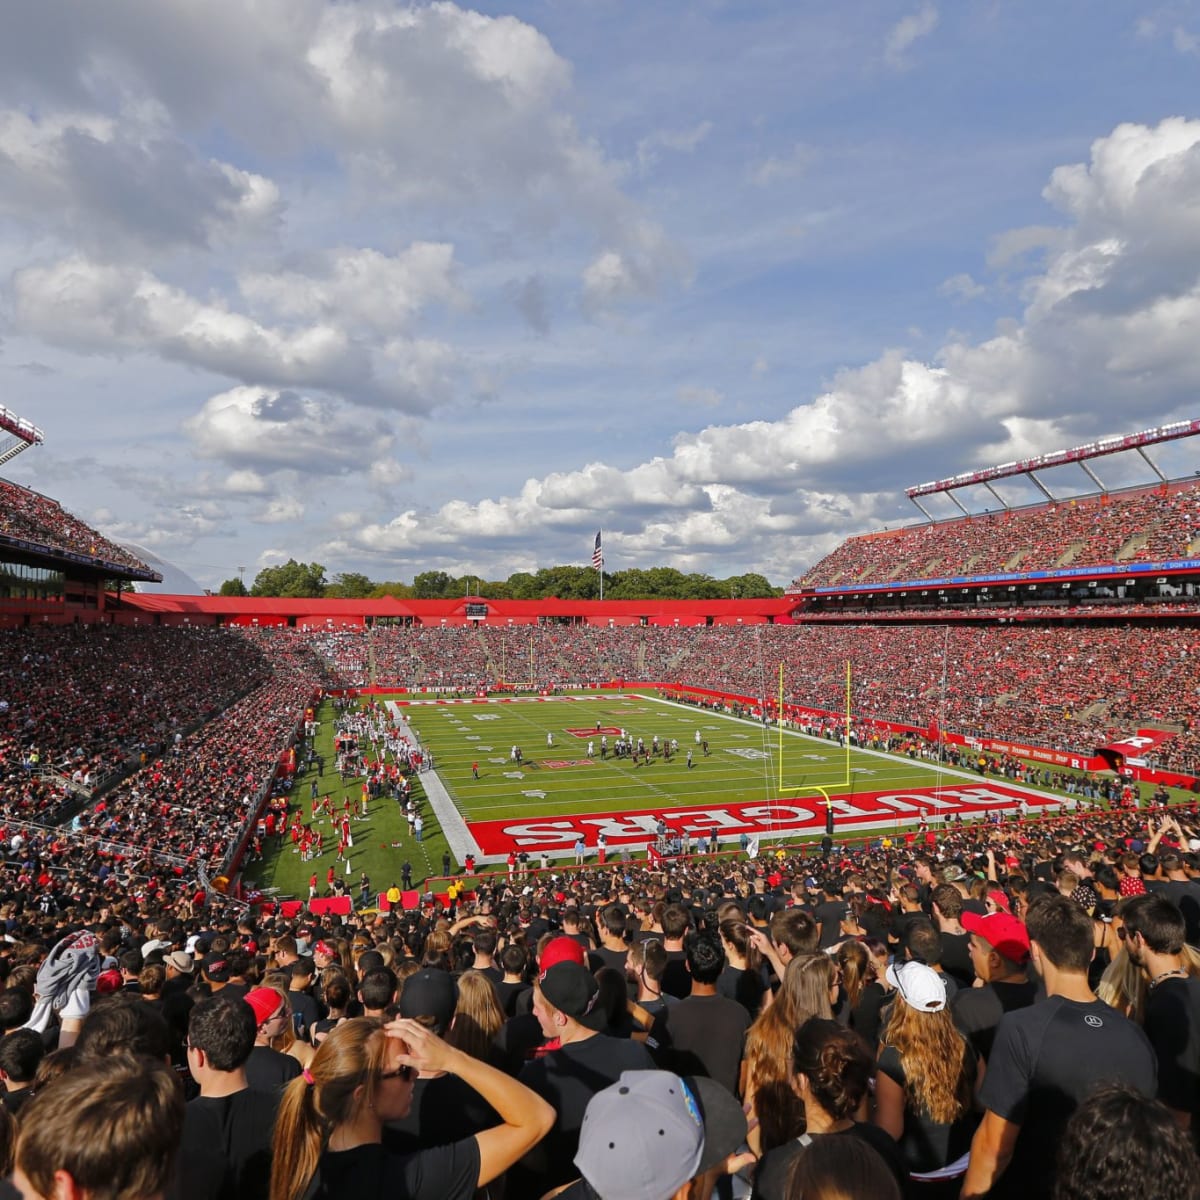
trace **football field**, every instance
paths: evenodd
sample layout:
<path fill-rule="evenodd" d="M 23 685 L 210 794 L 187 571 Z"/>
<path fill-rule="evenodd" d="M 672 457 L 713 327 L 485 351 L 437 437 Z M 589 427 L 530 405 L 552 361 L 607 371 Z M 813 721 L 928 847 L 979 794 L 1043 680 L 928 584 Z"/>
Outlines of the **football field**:
<path fill-rule="evenodd" d="M 389 702 L 389 709 L 406 722 L 435 760 L 436 776 L 470 836 L 466 849 L 486 859 L 518 848 L 563 855 L 582 835 L 591 852 L 603 832 L 610 847 L 645 845 L 663 823 L 672 832 L 707 839 L 714 828 L 721 843 L 739 842 L 743 833 L 762 839 L 823 833 L 828 801 L 838 830 L 896 830 L 919 819 L 958 813 L 977 818 L 985 810 L 1058 804 L 1060 797 L 1020 789 L 918 760 L 841 746 L 836 742 L 648 695 L 608 693 L 547 697 L 495 697 L 484 700 Z M 617 740 L 640 741 L 651 752 L 656 737 L 660 752 L 635 758 L 614 753 Z M 668 758 L 662 750 L 677 745 Z"/>
<path fill-rule="evenodd" d="M 245 883 L 281 895 L 306 895 L 309 873 L 317 872 L 322 886 L 330 866 L 352 887 L 365 871 L 376 890 L 398 880 L 407 860 L 416 882 L 459 871 L 468 853 L 482 866 L 503 862 L 512 850 L 571 862 L 582 838 L 585 862 L 595 863 L 603 840 L 610 855 L 623 850 L 643 856 L 663 828 L 697 849 L 715 836 L 722 849 L 819 839 L 831 810 L 836 841 L 897 835 L 926 819 L 936 828 L 946 819 L 978 820 L 1023 808 L 1036 817 L 1071 801 L 1063 795 L 895 754 L 855 748 L 718 711 L 679 703 L 652 693 L 615 691 L 554 696 L 494 696 L 467 700 L 407 695 L 377 698 L 409 738 L 433 756 L 434 768 L 416 774 L 413 793 L 424 803 L 425 833 L 417 843 L 395 801 L 373 802 L 368 817 L 353 822 L 354 844 L 348 862 L 335 859 L 336 834 L 329 819 L 312 822 L 327 834 L 324 854 L 304 863 L 290 844 L 274 840 L 263 861 L 247 865 Z M 306 810 L 314 782 L 320 795 L 357 802 L 363 780 L 307 771 L 297 778 L 294 800 Z M 316 749 L 332 761 L 333 707 L 328 701 L 321 707 Z M 660 752 L 639 760 L 615 755 L 615 743 L 623 734 L 636 745 L 639 737 L 649 751 L 657 735 Z M 671 741 L 679 744 L 669 760 L 660 748 Z M 520 764 L 511 760 L 514 745 L 523 752 Z"/>

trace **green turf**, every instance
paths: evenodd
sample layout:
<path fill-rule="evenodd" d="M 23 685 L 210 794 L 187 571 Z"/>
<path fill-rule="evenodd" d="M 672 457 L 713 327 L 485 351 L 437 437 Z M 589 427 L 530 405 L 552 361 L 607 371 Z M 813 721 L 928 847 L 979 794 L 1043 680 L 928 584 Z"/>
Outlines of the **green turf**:
<path fill-rule="evenodd" d="M 352 821 L 353 848 L 350 853 L 350 875 L 345 875 L 345 864 L 336 862 L 337 837 L 326 818 L 316 825 L 324 834 L 325 853 L 319 858 L 304 863 L 292 849 L 290 839 L 268 846 L 264 861 L 248 864 L 243 875 L 244 889 L 259 888 L 282 897 L 308 897 L 308 878 L 316 869 L 322 895 L 325 891 L 326 873 L 332 864 L 345 881 L 358 904 L 360 872 L 367 871 L 374 893 L 386 890 L 392 882 L 401 883 L 401 865 L 406 859 L 412 863 L 414 884 L 441 873 L 445 840 L 427 803 L 423 803 L 424 835 L 420 845 L 409 835 L 407 822 L 395 800 L 381 799 L 370 803 L 366 820 Z M 324 756 L 327 770 L 318 780 L 319 796 L 335 795 L 335 810 L 340 818 L 342 797 L 349 796 L 356 805 L 361 796 L 362 776 L 355 777 L 342 784 L 334 767 L 333 741 L 335 716 L 333 703 L 325 701 L 318 711 L 319 728 L 315 741 L 316 752 Z M 316 771 L 300 772 L 292 796 L 292 806 L 301 805 L 305 821 L 311 813 L 310 786 Z M 424 801 L 419 775 L 413 778 L 413 795 Z"/>
<path fill-rule="evenodd" d="M 847 753 L 834 742 L 784 734 L 781 772 L 778 730 L 691 706 L 663 703 L 649 694 L 604 693 L 515 703 L 409 704 L 399 708 L 434 756 L 438 776 L 466 821 L 529 819 L 563 814 L 658 810 L 797 797 L 820 798 L 822 786 L 834 795 L 923 787 L 955 781 L 930 763 L 851 749 L 847 781 Z M 368 871 L 375 893 L 400 880 L 400 865 L 406 858 L 412 862 L 414 881 L 440 875 L 446 843 L 429 803 L 424 803 L 425 835 L 421 845 L 414 842 L 395 801 L 373 802 L 367 821 L 353 823 L 355 842 L 348 881 L 357 900 L 359 871 Z M 660 756 L 640 767 L 611 755 L 602 761 L 597 734 L 591 763 L 585 762 L 588 739 L 568 733 L 570 728 L 593 729 L 596 724 L 624 728 L 650 745 L 653 736 L 679 740 L 679 753 L 668 762 Z M 313 863 L 301 863 L 289 842 L 246 870 L 247 885 L 278 889 L 283 896 L 305 896 Z M 316 747 L 332 765 L 333 709 L 322 705 Z M 361 778 L 340 785 L 335 771 L 327 770 L 320 790 L 359 799 Z M 325 824 L 327 852 L 315 864 L 323 891 L 327 868 L 335 859 L 336 837 Z M 301 775 L 294 796 L 308 816 L 310 775 Z M 526 759 L 520 770 L 509 761 L 510 747 L 520 745 Z M 697 729 L 710 745 L 706 758 L 694 741 Z M 687 769 L 686 750 L 692 749 L 694 766 Z M 547 761 L 582 764 L 549 768 Z M 479 764 L 479 779 L 471 775 L 474 762 Z M 554 747 L 546 747 L 547 732 L 553 735 Z M 413 789 L 422 796 L 419 775 Z"/>
<path fill-rule="evenodd" d="M 846 754 L 836 743 L 785 735 L 782 777 L 778 769 L 778 734 L 773 728 L 695 708 L 662 703 L 649 696 L 605 695 L 525 703 L 407 706 L 410 722 L 434 753 L 439 777 L 467 820 L 488 820 L 588 812 L 615 812 L 758 801 L 796 793 L 791 789 L 818 784 L 844 794 L 934 783 L 934 773 L 920 764 L 851 751 L 850 782 L 846 785 Z M 679 751 L 668 763 L 660 756 L 637 768 L 630 759 L 600 758 L 599 736 L 593 733 L 594 755 L 587 759 L 588 737 L 576 737 L 569 728 L 593 729 L 598 721 L 602 726 L 624 728 L 650 745 L 653 737 L 678 740 Z M 508 760 L 512 744 L 521 746 L 525 761 L 519 770 Z M 707 758 L 694 741 L 697 729 L 710 744 Z M 582 764 L 555 768 L 545 763 L 566 761 Z M 480 779 L 472 778 L 471 764 L 479 762 Z M 693 768 L 686 766 L 686 750 L 693 750 Z M 553 735 L 554 747 L 546 747 L 547 731 Z"/>

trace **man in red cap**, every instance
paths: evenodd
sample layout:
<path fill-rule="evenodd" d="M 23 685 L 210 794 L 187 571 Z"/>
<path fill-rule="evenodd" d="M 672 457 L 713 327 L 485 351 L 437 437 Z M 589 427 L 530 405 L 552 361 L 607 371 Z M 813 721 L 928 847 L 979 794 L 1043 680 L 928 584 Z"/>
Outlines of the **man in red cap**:
<path fill-rule="evenodd" d="M 1004 1013 L 1027 1007 L 1035 1001 L 1037 987 L 1028 975 L 1030 944 L 1026 927 L 1021 921 L 1005 912 L 996 912 L 983 916 L 963 910 L 960 918 L 962 926 L 970 935 L 969 952 L 975 975 L 984 982 L 983 987 L 961 988 L 952 1001 L 952 1013 L 956 1025 L 968 1039 L 978 1054 L 986 1060 L 990 1052 L 996 1029 Z"/>
<path fill-rule="evenodd" d="M 284 998 L 280 992 L 271 987 L 259 987 L 248 992 L 241 1002 L 249 1005 L 254 1014 L 256 1030 L 254 1047 L 245 1063 L 246 1078 L 250 1088 L 265 1092 L 279 1092 L 294 1078 L 301 1074 L 300 1063 L 294 1058 L 273 1049 L 270 1044 L 271 1040 L 283 1033 L 290 1018 Z"/>

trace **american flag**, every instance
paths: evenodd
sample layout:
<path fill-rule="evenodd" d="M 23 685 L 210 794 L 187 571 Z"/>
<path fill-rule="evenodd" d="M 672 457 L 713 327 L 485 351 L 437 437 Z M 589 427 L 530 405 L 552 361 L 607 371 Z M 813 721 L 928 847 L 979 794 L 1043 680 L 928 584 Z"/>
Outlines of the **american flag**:
<path fill-rule="evenodd" d="M 602 547 L 602 540 L 601 531 L 598 531 L 595 538 L 594 550 L 592 557 L 592 564 L 595 569 L 602 570 L 604 561 Z"/>

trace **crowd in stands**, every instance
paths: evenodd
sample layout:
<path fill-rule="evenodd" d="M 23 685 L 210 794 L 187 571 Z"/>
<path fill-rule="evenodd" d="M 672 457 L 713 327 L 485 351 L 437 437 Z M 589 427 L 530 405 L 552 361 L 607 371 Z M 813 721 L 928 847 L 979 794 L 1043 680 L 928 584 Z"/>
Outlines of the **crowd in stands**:
<path fill-rule="evenodd" d="M 65 627 L 37 626 L 0 632 L 0 777 L 4 788 L 0 811 L 11 816 L 29 816 L 38 803 L 22 793 L 36 787 L 47 770 L 61 777 L 78 776 L 94 786 L 143 753 L 172 744 L 175 736 L 217 715 L 244 691 L 270 678 L 271 666 L 253 642 L 215 629 L 81 625 Z"/>
<path fill-rule="evenodd" d="M 858 718 L 995 738 L 1085 755 L 1144 726 L 1161 725 L 1176 732 L 1155 751 L 1156 766 L 1186 772 L 1200 770 L 1200 694 L 1187 680 L 1200 649 L 1200 631 L 1187 626 L 1125 627 L 1082 623 L 1070 627 L 1012 624 L 998 626 L 860 623 L 811 623 L 802 626 L 622 627 L 553 626 L 549 627 L 403 629 L 338 634 L 337 665 L 362 658 L 368 637 L 376 665 L 376 683 L 474 692 L 501 680 L 500 661 L 523 651 L 521 680 L 539 688 L 617 680 L 643 680 L 775 698 L 781 662 L 789 702 L 839 712 L 844 709 L 847 660 L 852 666 L 852 706 Z M 534 649 L 531 681 L 528 656 L 531 637 Z"/>
<path fill-rule="evenodd" d="M 0 732 L 0 842 L 18 845 L 14 866 L 30 893 L 51 903 L 80 894 L 158 893 L 192 896 L 201 869 L 213 875 L 245 833 L 289 741 L 320 688 L 336 682 L 305 641 L 274 632 L 81 626 L 8 631 L 0 633 Z"/>
<path fill-rule="evenodd" d="M 68 552 L 143 572 L 149 569 L 145 563 L 68 512 L 55 500 L 0 478 L 0 535 L 32 543 L 49 551 Z"/>
<path fill-rule="evenodd" d="M 940 1200 L 951 1197 L 1190 1200 L 1200 1196 L 1200 1088 L 1200 829 L 1194 811 L 1083 812 L 1048 823 L 946 824 L 905 845 L 881 837 L 855 851 L 828 841 L 819 848 L 548 873 L 527 880 L 485 875 L 451 907 L 282 918 L 271 906 L 238 914 L 150 895 L 74 896 L 44 912 L 0 873 L 0 1172 L 12 1171 L 21 1195 L 333 1200 L 337 1197 L 466 1200 L 476 1195 L 644 1200 L 815 1200 Z"/>
<path fill-rule="evenodd" d="M 806 573 L 800 583 L 808 588 L 1037 571 L 1137 562 L 1159 562 L 1188 557 L 1200 532 L 1200 483 L 1190 482 L 1123 494 L 1101 494 L 1029 508 L 995 511 L 850 538 Z"/>

